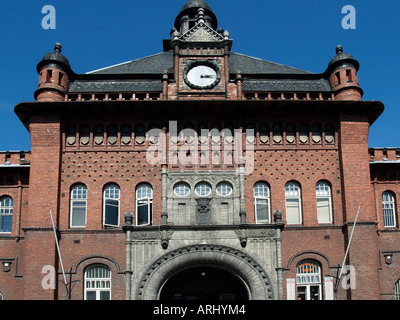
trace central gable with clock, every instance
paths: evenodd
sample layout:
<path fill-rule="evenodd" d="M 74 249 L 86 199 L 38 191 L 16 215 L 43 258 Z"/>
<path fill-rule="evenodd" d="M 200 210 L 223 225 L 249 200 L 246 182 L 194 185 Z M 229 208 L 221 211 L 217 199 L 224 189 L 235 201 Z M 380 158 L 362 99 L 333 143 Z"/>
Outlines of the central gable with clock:
<path fill-rule="evenodd" d="M 193 96 L 200 96 L 204 99 L 224 99 L 228 98 L 229 75 L 229 57 L 232 41 L 229 37 L 229 33 L 221 28 L 216 31 L 217 19 L 205 1 L 189 1 L 182 9 L 176 19 L 174 28 L 171 31 L 171 39 L 169 46 L 173 50 L 174 58 L 174 83 L 170 83 L 175 90 L 175 95 L 178 99 L 193 98 Z"/>

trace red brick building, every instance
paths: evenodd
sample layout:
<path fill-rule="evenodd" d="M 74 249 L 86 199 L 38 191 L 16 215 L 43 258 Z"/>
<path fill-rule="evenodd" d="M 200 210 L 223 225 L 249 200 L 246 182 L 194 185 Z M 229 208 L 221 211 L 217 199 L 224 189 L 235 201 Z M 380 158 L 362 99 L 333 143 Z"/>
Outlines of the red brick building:
<path fill-rule="evenodd" d="M 277 299 L 399 299 L 400 255 L 397 200 L 400 195 L 400 148 L 367 149 L 369 128 L 384 110 L 382 102 L 363 101 L 357 75 L 360 63 L 338 45 L 334 56 L 327 59 L 327 70 L 317 74 L 233 52 L 229 32 L 218 27 L 217 18 L 208 4 L 201 0 L 190 0 L 182 7 L 161 53 L 83 74 L 74 73 L 59 44 L 38 63 L 39 84 L 34 101 L 18 104 L 14 110 L 30 133 L 32 151 L 0 152 L 0 227 L 0 293 L 2 299 Z"/>

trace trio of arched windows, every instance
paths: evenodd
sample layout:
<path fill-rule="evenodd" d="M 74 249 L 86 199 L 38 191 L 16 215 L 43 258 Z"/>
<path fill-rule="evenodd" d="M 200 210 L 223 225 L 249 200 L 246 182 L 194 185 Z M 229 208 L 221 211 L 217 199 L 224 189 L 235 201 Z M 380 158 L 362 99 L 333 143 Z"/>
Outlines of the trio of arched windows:
<path fill-rule="evenodd" d="M 302 224 L 302 205 L 301 186 L 296 182 L 288 182 L 285 186 L 285 196 L 286 220 L 288 224 Z M 270 192 L 268 184 L 264 182 L 257 182 L 254 186 L 253 192 L 254 196 L 255 216 L 256 223 L 268 223 L 270 220 Z M 332 223 L 332 211 L 331 188 L 327 182 L 321 181 L 316 184 L 317 214 L 319 224 L 328 223 Z"/>
<path fill-rule="evenodd" d="M 107 184 L 103 191 L 103 223 L 104 227 L 118 227 L 120 218 L 120 187 L 116 184 Z M 70 222 L 70 227 L 75 227 L 80 228 L 86 226 L 87 218 L 87 187 L 82 184 L 78 184 L 71 187 Z M 152 186 L 146 183 L 141 183 L 136 189 L 136 225 L 151 225 L 153 191 Z"/>

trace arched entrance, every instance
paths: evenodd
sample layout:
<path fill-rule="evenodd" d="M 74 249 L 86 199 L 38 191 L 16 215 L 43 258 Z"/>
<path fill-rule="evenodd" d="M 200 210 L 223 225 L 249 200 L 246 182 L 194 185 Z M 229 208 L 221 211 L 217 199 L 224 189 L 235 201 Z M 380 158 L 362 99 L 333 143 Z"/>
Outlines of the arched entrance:
<path fill-rule="evenodd" d="M 169 279 L 167 281 L 161 289 L 160 300 L 248 300 L 248 295 L 247 290 L 242 281 L 232 273 L 222 269 L 208 266 L 202 267 L 195 267 L 184 270 L 176 274 Z"/>
<path fill-rule="evenodd" d="M 246 293 L 245 299 L 254 300 L 267 300 L 275 298 L 274 293 L 275 289 L 271 282 L 271 272 L 266 268 L 261 266 L 256 259 L 248 255 L 240 249 L 222 245 L 206 244 L 198 244 L 179 248 L 169 252 L 153 260 L 143 272 L 137 277 L 133 287 L 135 293 L 135 299 L 142 300 L 156 300 L 162 298 L 161 294 L 173 299 L 175 292 L 167 289 L 170 284 L 177 284 L 185 278 L 190 277 L 190 273 L 196 271 L 195 268 L 205 268 L 215 276 L 220 276 L 227 280 L 234 281 L 239 284 L 235 292 L 239 295 Z M 225 289 L 233 289 L 218 283 L 217 288 L 220 294 L 226 294 Z M 212 286 L 208 285 L 207 290 L 212 292 Z M 182 291 L 185 285 L 180 284 Z M 187 294 L 191 293 L 185 289 Z"/>

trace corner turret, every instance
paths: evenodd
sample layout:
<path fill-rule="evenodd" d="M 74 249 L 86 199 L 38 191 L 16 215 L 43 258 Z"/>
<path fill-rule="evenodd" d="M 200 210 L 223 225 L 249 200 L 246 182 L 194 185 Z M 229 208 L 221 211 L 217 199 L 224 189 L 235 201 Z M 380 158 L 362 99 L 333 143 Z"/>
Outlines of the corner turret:
<path fill-rule="evenodd" d="M 68 91 L 70 79 L 71 71 L 70 65 L 68 60 L 61 52 L 62 47 L 60 43 L 55 43 L 54 52 L 47 53 L 37 65 L 37 71 L 39 75 L 39 83 L 38 88 L 35 92 L 34 96 L 36 101 L 64 101 L 65 95 Z"/>
<path fill-rule="evenodd" d="M 334 92 L 335 100 L 361 100 L 363 94 L 363 90 L 359 87 L 358 81 L 357 72 L 359 68 L 359 62 L 354 59 L 352 55 L 347 53 L 343 53 L 343 49 L 341 45 L 336 46 L 336 56 L 329 62 L 327 71 L 329 75 L 330 82 L 332 89 Z"/>

